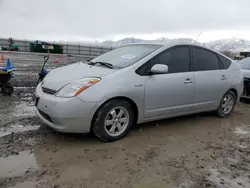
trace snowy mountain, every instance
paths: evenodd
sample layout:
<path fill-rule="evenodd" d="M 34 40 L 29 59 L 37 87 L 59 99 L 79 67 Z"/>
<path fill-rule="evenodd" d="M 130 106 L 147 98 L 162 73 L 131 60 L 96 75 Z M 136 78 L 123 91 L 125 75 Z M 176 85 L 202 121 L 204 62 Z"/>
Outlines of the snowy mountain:
<path fill-rule="evenodd" d="M 246 51 L 250 51 L 250 41 L 242 39 L 236 38 L 232 38 L 228 39 L 224 39 L 215 41 L 213 41 L 206 43 L 209 47 L 218 51 L 228 51 L 237 52 Z"/>
<path fill-rule="evenodd" d="M 124 38 L 124 39 L 116 41 L 110 41 L 112 40 L 102 42 L 102 44 L 112 46 L 119 46 L 135 43 L 142 43 L 146 41 L 142 39 L 130 38 Z"/>
<path fill-rule="evenodd" d="M 202 44 L 203 45 L 215 50 L 220 51 L 229 51 L 233 52 L 250 51 L 250 41 L 243 39 L 235 38 L 231 38 L 229 39 L 225 39 L 207 42 Z M 165 37 L 154 40 L 146 40 L 134 38 L 125 38 L 121 40 L 115 41 L 106 41 L 102 42 L 103 45 L 114 46 L 119 46 L 134 43 L 148 43 L 161 44 L 165 44 L 169 42 L 176 42 L 191 43 L 195 43 L 195 40 L 188 38 L 171 39 L 165 38 L 163 38 Z"/>
<path fill-rule="evenodd" d="M 115 46 L 119 46 L 128 44 L 137 43 L 144 43 L 161 44 L 165 44 L 169 42 L 173 42 L 173 41 L 186 43 L 189 42 L 193 43 L 196 42 L 192 39 L 186 38 L 170 39 L 162 37 L 163 38 L 161 38 L 154 40 L 146 40 L 134 38 L 126 38 L 116 41 L 106 41 L 102 42 L 102 44 L 107 45 Z"/>

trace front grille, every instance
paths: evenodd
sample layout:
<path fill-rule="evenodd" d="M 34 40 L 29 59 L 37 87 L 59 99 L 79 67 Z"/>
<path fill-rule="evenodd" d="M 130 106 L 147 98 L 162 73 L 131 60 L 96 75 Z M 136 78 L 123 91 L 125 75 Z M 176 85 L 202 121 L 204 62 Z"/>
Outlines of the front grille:
<path fill-rule="evenodd" d="M 53 95 L 57 92 L 56 91 L 48 88 L 42 87 L 42 91 L 45 93 Z"/>
<path fill-rule="evenodd" d="M 52 123 L 53 123 L 50 117 L 49 116 L 49 115 L 38 109 L 38 112 L 47 120 Z"/>

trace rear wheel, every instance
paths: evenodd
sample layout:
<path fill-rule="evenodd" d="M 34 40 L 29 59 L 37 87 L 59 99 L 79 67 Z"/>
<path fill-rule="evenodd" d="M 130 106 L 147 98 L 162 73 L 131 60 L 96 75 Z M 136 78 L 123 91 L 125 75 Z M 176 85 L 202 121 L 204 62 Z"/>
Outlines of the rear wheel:
<path fill-rule="evenodd" d="M 220 105 L 217 110 L 217 112 L 218 116 L 222 117 L 226 117 L 230 115 L 232 112 L 236 103 L 236 97 L 234 93 L 235 92 L 229 91 L 223 96 L 223 97 L 221 101 Z"/>
<path fill-rule="evenodd" d="M 102 106 L 97 112 L 94 117 L 92 124 L 92 130 L 94 134 L 102 140 L 105 141 L 114 141 L 120 139 L 126 135 L 134 123 L 134 116 L 131 105 L 126 101 L 124 100 L 111 100 Z"/>

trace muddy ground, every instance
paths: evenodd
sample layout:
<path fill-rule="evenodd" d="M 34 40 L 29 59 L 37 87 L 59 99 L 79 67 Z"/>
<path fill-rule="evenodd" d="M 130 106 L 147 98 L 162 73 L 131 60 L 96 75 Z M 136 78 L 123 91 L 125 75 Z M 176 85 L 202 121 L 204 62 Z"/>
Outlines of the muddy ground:
<path fill-rule="evenodd" d="M 199 188 L 203 187 L 214 188 L 250 188 L 250 101 L 244 101 L 237 105 L 233 114 L 228 118 L 223 119 L 217 117 L 212 113 L 206 113 L 154 122 L 141 125 L 136 125 L 124 139 L 110 143 L 103 143 L 91 135 L 77 134 L 67 134 L 57 133 L 41 123 L 35 115 L 35 108 L 28 103 L 32 96 L 33 87 L 17 87 L 13 96 L 4 96 L 0 94 L 0 187 L 31 188 L 35 187 L 42 188 L 53 188 L 58 187 L 67 188 L 71 187 L 76 188 L 80 187 L 85 188 L 115 188 L 119 187 L 132 188 Z"/>

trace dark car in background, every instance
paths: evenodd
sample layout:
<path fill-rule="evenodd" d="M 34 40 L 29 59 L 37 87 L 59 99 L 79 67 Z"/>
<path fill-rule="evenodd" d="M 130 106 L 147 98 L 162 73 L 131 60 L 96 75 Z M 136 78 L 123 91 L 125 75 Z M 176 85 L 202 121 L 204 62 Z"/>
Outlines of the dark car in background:
<path fill-rule="evenodd" d="M 48 43 L 43 41 L 39 41 L 37 40 L 35 41 L 30 43 L 30 51 L 33 52 L 41 53 L 45 53 L 50 52 L 48 53 L 62 54 L 63 52 L 63 45 Z"/>
<path fill-rule="evenodd" d="M 239 63 L 243 73 L 244 81 L 244 90 L 242 96 L 243 98 L 247 98 L 250 99 L 250 57 L 246 58 L 242 60 L 239 61 L 238 63 Z"/>

